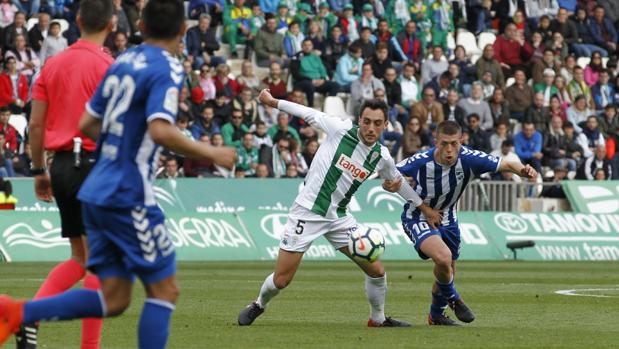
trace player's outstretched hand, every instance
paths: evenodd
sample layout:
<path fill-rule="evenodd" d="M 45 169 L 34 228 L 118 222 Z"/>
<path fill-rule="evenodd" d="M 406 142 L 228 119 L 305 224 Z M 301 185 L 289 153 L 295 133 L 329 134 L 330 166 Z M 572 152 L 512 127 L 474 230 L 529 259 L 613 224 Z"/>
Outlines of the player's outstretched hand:
<path fill-rule="evenodd" d="M 442 212 L 431 208 L 425 204 L 423 204 L 418 207 L 422 211 L 426 218 L 427 223 L 429 224 L 432 229 L 437 229 L 440 225 L 442 221 Z"/>
<path fill-rule="evenodd" d="M 261 103 L 272 107 L 277 108 L 276 100 L 271 94 L 269 89 L 263 89 L 260 93 L 259 98 L 258 98 Z"/>
<path fill-rule="evenodd" d="M 224 167 L 231 170 L 236 162 L 236 149 L 231 147 L 212 147 L 212 151 L 211 158 L 214 163 L 220 166 Z"/>
<path fill-rule="evenodd" d="M 536 170 L 528 164 L 524 166 L 521 171 L 521 175 L 530 179 L 531 180 L 536 180 L 538 175 Z"/>
<path fill-rule="evenodd" d="M 389 192 L 393 193 L 398 192 L 402 184 L 402 180 L 400 177 L 399 179 L 394 181 L 390 180 L 387 180 L 383 181 L 382 185 L 383 189 Z"/>

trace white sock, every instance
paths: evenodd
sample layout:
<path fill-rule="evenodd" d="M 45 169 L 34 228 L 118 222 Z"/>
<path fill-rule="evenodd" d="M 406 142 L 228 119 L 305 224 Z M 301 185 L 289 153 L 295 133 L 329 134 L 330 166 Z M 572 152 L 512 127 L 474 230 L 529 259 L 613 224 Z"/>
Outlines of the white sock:
<path fill-rule="evenodd" d="M 382 324 L 385 320 L 384 308 L 385 300 L 387 290 L 386 273 L 383 277 L 377 278 L 372 278 L 366 275 L 365 286 L 366 293 L 370 304 L 370 317 L 373 322 L 378 324 Z"/>
<path fill-rule="evenodd" d="M 261 288 L 260 293 L 256 302 L 261 308 L 265 308 L 268 302 L 279 293 L 280 290 L 275 286 L 273 279 L 274 273 L 272 273 L 266 278 Z"/>

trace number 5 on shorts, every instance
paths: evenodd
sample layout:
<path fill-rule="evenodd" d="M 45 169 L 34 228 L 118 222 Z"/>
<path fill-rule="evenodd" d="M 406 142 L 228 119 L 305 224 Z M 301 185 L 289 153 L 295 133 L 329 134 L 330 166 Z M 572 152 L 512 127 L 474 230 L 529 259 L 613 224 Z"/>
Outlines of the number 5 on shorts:
<path fill-rule="evenodd" d="M 307 222 L 303 220 L 298 220 L 298 222 L 295 231 L 296 234 L 301 235 L 303 233 L 304 229 L 304 224 Z"/>

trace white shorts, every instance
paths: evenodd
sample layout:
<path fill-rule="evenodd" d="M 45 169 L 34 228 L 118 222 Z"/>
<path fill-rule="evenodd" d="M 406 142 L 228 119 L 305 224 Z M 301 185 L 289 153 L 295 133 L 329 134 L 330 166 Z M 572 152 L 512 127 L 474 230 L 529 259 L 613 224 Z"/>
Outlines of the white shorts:
<path fill-rule="evenodd" d="M 336 250 L 347 246 L 350 234 L 357 229 L 358 224 L 354 218 L 349 215 L 335 219 L 329 219 L 319 215 L 306 208 L 294 203 L 290 210 L 285 228 L 281 238 L 279 247 L 285 251 L 294 252 L 306 252 L 311 246 L 314 240 L 324 235 Z"/>

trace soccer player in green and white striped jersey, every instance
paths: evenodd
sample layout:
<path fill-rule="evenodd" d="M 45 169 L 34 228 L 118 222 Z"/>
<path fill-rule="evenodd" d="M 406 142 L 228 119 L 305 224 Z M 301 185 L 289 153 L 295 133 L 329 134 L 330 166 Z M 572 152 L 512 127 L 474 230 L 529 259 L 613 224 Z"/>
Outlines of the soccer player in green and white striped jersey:
<path fill-rule="evenodd" d="M 350 258 L 347 244 L 350 233 L 358 228 L 357 222 L 346 210 L 352 197 L 359 187 L 373 172 L 377 172 L 381 178 L 392 183 L 400 182 L 398 193 L 413 206 L 418 207 L 429 216 L 429 222 L 440 222 L 440 214 L 424 204 L 416 192 L 403 180 L 388 150 L 377 141 L 387 125 L 387 105 L 382 101 L 366 102 L 362 107 L 358 126 L 348 120 L 342 120 L 298 104 L 273 98 L 268 90 L 263 90 L 259 98 L 261 103 L 302 118 L 311 125 L 326 132 L 327 137 L 316 154 L 305 180 L 305 185 L 290 210 L 287 223 L 280 242 L 280 248 L 274 274 L 270 274 L 263 283 L 258 298 L 241 311 L 238 318 L 239 325 L 250 325 L 264 310 L 268 302 L 291 282 L 304 254 L 314 240 L 323 235 L 338 250 Z M 381 262 L 367 263 L 354 260 L 366 275 L 365 287 L 371 311 L 368 327 L 410 327 L 409 323 L 385 317 L 384 308 L 387 285 L 385 272 Z"/>

